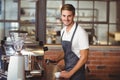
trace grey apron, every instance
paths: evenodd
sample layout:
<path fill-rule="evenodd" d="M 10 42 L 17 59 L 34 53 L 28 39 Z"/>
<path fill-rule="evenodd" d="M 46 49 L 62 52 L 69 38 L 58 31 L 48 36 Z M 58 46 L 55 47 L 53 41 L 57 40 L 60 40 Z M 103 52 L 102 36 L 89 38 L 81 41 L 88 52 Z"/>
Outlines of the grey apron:
<path fill-rule="evenodd" d="M 64 41 L 63 39 L 62 44 L 62 45 L 65 55 L 64 54 L 65 66 L 65 70 L 68 71 L 69 71 L 75 66 L 79 59 L 72 50 L 72 41 L 78 25 L 77 23 L 76 26 L 72 36 L 71 41 Z M 68 80 L 85 80 L 85 65 L 83 65 L 70 79 Z M 64 33 L 63 31 L 61 38 L 63 37 Z"/>

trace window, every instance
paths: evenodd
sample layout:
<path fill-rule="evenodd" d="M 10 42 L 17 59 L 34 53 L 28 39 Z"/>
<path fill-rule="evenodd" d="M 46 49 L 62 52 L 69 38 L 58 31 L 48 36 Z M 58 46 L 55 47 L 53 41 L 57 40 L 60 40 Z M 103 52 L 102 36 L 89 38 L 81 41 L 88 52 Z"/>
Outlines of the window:
<path fill-rule="evenodd" d="M 2 37 L 9 36 L 8 32 L 9 34 L 9 30 L 18 29 L 19 26 L 18 21 L 18 3 L 16 2 L 13 1 L 15 0 L 0 0 L 0 40 L 1 40 L 4 38 Z"/>
<path fill-rule="evenodd" d="M 60 31 L 63 26 L 60 20 L 60 8 L 62 4 L 69 4 L 67 3 L 74 5 L 76 9 L 76 16 L 75 21 L 76 21 L 88 32 L 89 36 L 89 41 L 91 45 L 120 45 L 120 40 L 116 40 L 116 36 L 118 38 L 120 34 L 120 30 L 118 29 L 117 14 L 118 11 L 117 10 L 118 5 L 116 4 L 120 1 L 115 0 L 111 1 L 111 0 L 78 0 L 72 1 L 74 0 L 47 0 L 47 12 L 46 17 L 47 15 L 46 32 L 46 40 L 47 44 L 58 44 L 60 43 L 58 37 L 57 33 Z M 55 4 L 56 5 L 51 5 L 51 4 Z M 114 35 L 118 34 L 117 35 L 117 36 Z"/>
<path fill-rule="evenodd" d="M 35 21 L 36 17 L 36 1 L 32 1 L 31 3 L 31 1 L 23 0 L 0 0 L 0 40 L 1 40 L 5 37 L 9 37 L 9 31 L 12 30 L 16 30 L 20 29 L 18 30 L 28 31 L 28 36 L 33 39 L 29 39 L 31 40 L 34 40 L 35 42 L 35 33 L 36 27 L 35 23 L 36 19 Z"/>

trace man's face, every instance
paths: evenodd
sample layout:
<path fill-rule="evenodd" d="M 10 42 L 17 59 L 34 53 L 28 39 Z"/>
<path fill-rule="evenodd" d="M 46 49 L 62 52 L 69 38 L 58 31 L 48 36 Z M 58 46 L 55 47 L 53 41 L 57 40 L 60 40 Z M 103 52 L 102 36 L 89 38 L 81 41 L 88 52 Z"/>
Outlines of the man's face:
<path fill-rule="evenodd" d="M 73 24 L 74 16 L 72 12 L 73 11 L 63 10 L 62 9 L 61 18 L 61 19 L 64 25 L 67 26 L 71 26 Z"/>

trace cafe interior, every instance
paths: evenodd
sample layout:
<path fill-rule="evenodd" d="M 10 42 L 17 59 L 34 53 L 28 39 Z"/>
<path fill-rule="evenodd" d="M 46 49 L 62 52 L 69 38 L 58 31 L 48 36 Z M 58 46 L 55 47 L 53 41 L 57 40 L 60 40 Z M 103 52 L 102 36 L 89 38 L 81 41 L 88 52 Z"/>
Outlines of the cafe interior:
<path fill-rule="evenodd" d="M 64 53 L 61 44 L 61 39 L 60 32 L 64 25 L 62 24 L 61 19 L 60 9 L 63 4 L 72 4 L 75 8 L 76 10 L 74 22 L 75 20 L 79 25 L 85 29 L 88 34 L 89 40 L 89 55 L 88 60 L 86 64 L 87 65 L 86 72 L 86 80 L 119 80 L 120 78 L 120 0 L 0 0 L 0 42 L 1 40 L 0 47 L 0 80 L 65 80 L 63 79 L 56 79 L 54 75 L 55 72 L 59 71 L 59 69 L 56 70 L 56 66 L 63 70 L 64 66 L 64 60 L 60 60 L 59 57 Z M 54 58 L 54 61 L 51 61 L 50 58 Z"/>

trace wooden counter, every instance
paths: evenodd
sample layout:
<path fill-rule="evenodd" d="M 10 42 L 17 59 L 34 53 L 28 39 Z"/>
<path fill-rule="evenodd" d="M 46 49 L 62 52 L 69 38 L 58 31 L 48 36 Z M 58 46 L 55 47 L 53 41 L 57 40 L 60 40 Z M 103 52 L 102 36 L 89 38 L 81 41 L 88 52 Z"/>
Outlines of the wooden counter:
<path fill-rule="evenodd" d="M 120 46 L 90 46 L 89 52 L 89 56 L 88 60 L 87 65 L 90 71 L 91 72 L 86 72 L 86 77 L 87 79 L 85 80 L 119 80 L 120 78 Z M 57 57 L 57 53 L 58 55 L 61 51 L 62 54 L 63 51 L 61 45 L 44 45 L 48 47 L 48 51 L 45 52 L 45 57 L 47 54 L 47 57 L 51 57 L 55 58 Z M 64 64 L 62 63 L 58 64 L 62 66 Z M 48 73 L 49 71 L 51 69 L 48 69 Z M 48 75 L 50 76 L 49 73 Z M 48 78 L 50 78 L 49 76 Z"/>
<path fill-rule="evenodd" d="M 101 52 L 101 50 L 105 51 L 114 50 L 120 50 L 120 46 L 90 46 L 89 49 L 92 50 L 100 50 Z M 61 45 L 44 45 L 47 46 L 49 50 L 54 50 L 52 49 L 59 50 L 63 50 Z"/>

